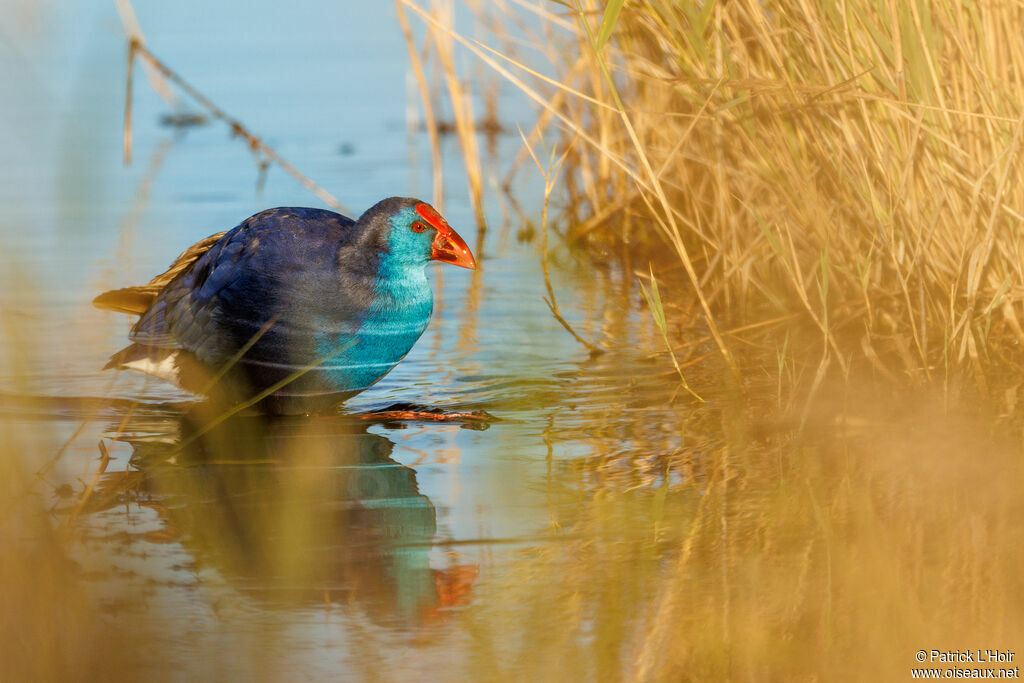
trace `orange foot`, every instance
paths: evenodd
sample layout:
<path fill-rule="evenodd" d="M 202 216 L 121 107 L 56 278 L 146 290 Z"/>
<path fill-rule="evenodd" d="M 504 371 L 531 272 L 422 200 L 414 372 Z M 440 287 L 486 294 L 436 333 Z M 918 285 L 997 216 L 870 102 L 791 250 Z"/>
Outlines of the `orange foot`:
<path fill-rule="evenodd" d="M 476 410 L 465 412 L 446 412 L 440 409 L 421 409 L 417 406 L 402 404 L 396 404 L 382 410 L 358 415 L 359 419 L 385 422 L 390 421 L 411 421 L 454 422 L 463 423 L 464 427 L 480 429 L 486 429 L 495 418 L 484 410 Z"/>

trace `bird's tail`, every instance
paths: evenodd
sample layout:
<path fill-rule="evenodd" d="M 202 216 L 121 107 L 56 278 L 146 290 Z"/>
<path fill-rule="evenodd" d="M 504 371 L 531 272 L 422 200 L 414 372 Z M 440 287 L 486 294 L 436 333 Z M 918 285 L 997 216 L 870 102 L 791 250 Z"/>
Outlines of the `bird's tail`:
<path fill-rule="evenodd" d="M 93 299 L 93 305 L 102 310 L 141 315 L 150 308 L 155 300 L 157 294 L 145 285 L 140 287 L 130 287 L 104 292 Z"/>
<path fill-rule="evenodd" d="M 155 277 L 148 283 L 143 285 L 112 290 L 101 294 L 93 300 L 93 305 L 100 309 L 124 313 L 141 315 L 151 307 L 162 290 L 175 278 L 192 267 L 198 259 L 212 247 L 226 232 L 219 232 L 198 242 L 181 253 L 167 271 Z"/>

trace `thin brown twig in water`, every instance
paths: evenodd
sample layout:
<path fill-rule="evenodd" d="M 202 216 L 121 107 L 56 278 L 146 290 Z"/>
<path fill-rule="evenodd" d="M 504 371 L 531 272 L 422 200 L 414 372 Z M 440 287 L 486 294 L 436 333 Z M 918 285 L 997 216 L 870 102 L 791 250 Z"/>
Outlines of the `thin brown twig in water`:
<path fill-rule="evenodd" d="M 58 449 L 56 453 L 38 470 L 35 473 L 35 481 L 44 480 L 49 473 L 66 451 L 70 444 L 81 435 L 85 428 L 93 419 L 94 415 L 82 421 L 79 425 Z M 30 486 L 26 493 L 33 491 Z M 94 412 L 98 412 L 97 408 Z"/>
<path fill-rule="evenodd" d="M 181 77 L 162 61 L 151 53 L 146 47 L 135 38 L 130 40 L 133 52 L 142 57 L 166 78 L 191 97 L 209 112 L 211 116 L 225 122 L 230 128 L 233 134 L 243 139 L 253 151 L 261 154 L 268 160 L 276 164 L 312 192 L 326 204 L 335 210 L 348 212 L 342 204 L 329 192 L 300 171 L 261 139 L 250 131 L 239 121 L 228 114 Z"/>
<path fill-rule="evenodd" d="M 357 419 L 367 421 L 412 420 L 428 422 L 490 422 L 493 417 L 482 411 L 457 412 L 449 413 L 431 413 L 422 411 L 406 410 L 392 410 L 356 415 Z"/>
<path fill-rule="evenodd" d="M 550 195 L 563 164 L 571 148 L 571 143 L 558 159 L 554 160 L 554 148 L 548 165 L 545 169 L 536 156 L 523 131 L 519 128 L 519 132 L 531 157 L 537 166 L 545 182 L 544 197 L 542 212 L 542 264 L 545 286 L 548 296 L 543 299 L 554 317 L 575 339 L 589 350 L 592 356 L 600 354 L 604 351 L 581 337 L 563 317 L 558 307 L 551 283 L 549 268 L 547 215 Z"/>
<path fill-rule="evenodd" d="M 133 6 L 131 0 L 114 0 L 114 4 L 122 22 L 122 27 L 127 37 L 145 45 L 146 41 Z M 180 102 L 176 94 L 161 74 L 150 63 L 145 63 L 143 66 L 150 85 L 157 95 L 173 108 L 180 108 Z"/>
<path fill-rule="evenodd" d="M 553 297 L 547 273 L 545 266 L 545 278 L 547 288 L 552 298 L 542 297 L 544 301 L 555 318 L 574 338 L 588 349 L 592 355 L 597 355 L 603 353 L 603 350 L 595 346 L 580 336 L 562 316 Z"/>
<path fill-rule="evenodd" d="M 110 461 L 110 456 L 108 450 L 101 439 L 97 444 L 101 454 L 101 459 L 100 464 L 89 483 L 84 490 L 78 502 L 73 510 L 63 521 L 61 526 L 62 530 L 66 531 L 81 513 L 91 496 L 101 477 L 105 472 Z"/>
<path fill-rule="evenodd" d="M 62 444 L 54 455 L 39 469 L 35 472 L 33 480 L 24 492 L 10 500 L 0 516 L 6 515 L 26 496 L 33 492 L 36 482 L 41 481 L 46 481 L 46 477 L 61 458 L 69 447 L 96 418 L 102 407 L 98 404 L 93 406 L 92 410 L 73 432 Z M 117 379 L 117 374 L 114 374 L 109 381 L 103 395 L 109 395 Z"/>

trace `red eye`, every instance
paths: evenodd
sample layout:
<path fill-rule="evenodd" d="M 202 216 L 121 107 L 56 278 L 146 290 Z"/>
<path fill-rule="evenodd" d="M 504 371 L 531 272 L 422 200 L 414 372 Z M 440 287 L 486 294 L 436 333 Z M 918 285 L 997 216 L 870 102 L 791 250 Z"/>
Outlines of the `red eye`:
<path fill-rule="evenodd" d="M 416 221 L 411 224 L 411 229 L 415 232 L 420 233 L 424 232 L 428 229 L 426 225 L 420 221 Z"/>

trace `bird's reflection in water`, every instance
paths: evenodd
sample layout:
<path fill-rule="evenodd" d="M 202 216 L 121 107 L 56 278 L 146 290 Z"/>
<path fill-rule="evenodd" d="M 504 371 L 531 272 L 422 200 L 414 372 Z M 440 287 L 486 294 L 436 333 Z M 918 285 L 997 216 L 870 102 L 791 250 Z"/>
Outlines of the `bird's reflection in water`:
<path fill-rule="evenodd" d="M 266 607 L 318 604 L 340 604 L 361 610 L 377 623 L 401 627 L 422 624 L 442 616 L 445 608 L 467 603 L 476 565 L 433 568 L 430 563 L 431 542 L 436 530 L 435 508 L 427 497 L 419 493 L 415 471 L 390 459 L 393 443 L 379 435 L 367 433 L 365 424 L 338 416 L 305 418 L 238 417 L 207 430 L 185 417 L 177 420 L 178 437 L 171 440 L 132 438 L 134 472 L 124 473 L 134 480 L 132 498 L 158 512 L 165 525 L 160 535 L 167 541 L 180 541 L 192 552 L 198 569 L 216 568 L 228 583 Z"/>

